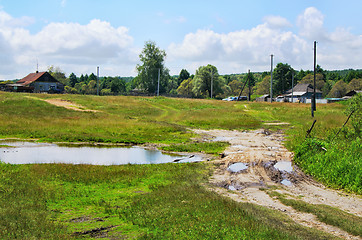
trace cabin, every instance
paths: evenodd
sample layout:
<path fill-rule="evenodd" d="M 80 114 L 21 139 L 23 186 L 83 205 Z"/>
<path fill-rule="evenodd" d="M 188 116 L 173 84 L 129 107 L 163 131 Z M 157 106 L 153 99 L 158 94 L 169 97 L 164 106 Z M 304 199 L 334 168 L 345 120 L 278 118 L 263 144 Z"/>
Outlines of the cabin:
<path fill-rule="evenodd" d="M 286 101 L 291 102 L 296 102 L 307 103 L 311 100 L 314 88 L 313 87 L 311 84 L 297 84 L 294 88 L 287 91 L 284 95 Z M 316 99 L 322 99 L 322 92 L 316 89 Z"/>
<path fill-rule="evenodd" d="M 349 99 L 358 94 L 362 94 L 362 90 L 353 90 L 349 92 L 342 98 L 345 99 Z"/>
<path fill-rule="evenodd" d="M 57 80 L 47 72 L 38 72 L 38 71 L 34 73 L 31 73 L 22 79 L 19 80 L 15 83 L 11 84 L 7 84 L 6 89 L 6 90 L 10 91 L 19 92 L 23 92 L 46 93 L 62 93 L 64 89 L 64 85 Z"/>

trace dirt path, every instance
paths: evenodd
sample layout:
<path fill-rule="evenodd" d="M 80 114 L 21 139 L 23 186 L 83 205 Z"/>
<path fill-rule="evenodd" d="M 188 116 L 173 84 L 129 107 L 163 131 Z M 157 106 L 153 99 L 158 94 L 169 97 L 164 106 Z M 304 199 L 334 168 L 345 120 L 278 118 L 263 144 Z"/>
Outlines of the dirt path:
<path fill-rule="evenodd" d="M 99 112 L 96 110 L 87 109 L 83 106 L 78 104 L 76 104 L 70 101 L 61 99 L 46 99 L 43 101 L 45 101 L 51 104 L 62 107 L 73 110 L 77 111 L 94 112 Z"/>
<path fill-rule="evenodd" d="M 224 158 L 215 162 L 217 169 L 210 181 L 214 187 L 213 190 L 223 195 L 230 197 L 236 201 L 253 203 L 271 208 L 276 209 L 288 215 L 296 222 L 305 226 L 316 228 L 342 238 L 349 239 L 361 239 L 346 232 L 336 227 L 328 225 L 317 220 L 313 214 L 309 214 L 296 211 L 291 207 L 285 205 L 275 198 L 270 197 L 264 189 L 272 187 L 279 193 L 286 194 L 309 203 L 329 205 L 358 216 L 362 217 L 362 197 L 326 188 L 322 184 L 315 182 L 312 178 L 307 176 L 295 166 L 292 165 L 293 154 L 286 149 L 283 145 L 284 138 L 282 134 L 270 133 L 261 130 L 240 132 L 238 131 L 216 130 L 196 130 L 197 133 L 202 135 L 205 140 L 228 141 L 231 145 L 224 151 Z"/>

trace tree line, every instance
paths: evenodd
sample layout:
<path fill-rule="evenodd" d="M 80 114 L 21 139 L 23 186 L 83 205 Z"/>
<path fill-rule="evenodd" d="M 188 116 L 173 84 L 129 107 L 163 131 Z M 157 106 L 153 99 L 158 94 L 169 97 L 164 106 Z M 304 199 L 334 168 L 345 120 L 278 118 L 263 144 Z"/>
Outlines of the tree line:
<path fill-rule="evenodd" d="M 142 51 L 139 56 L 141 62 L 136 67 L 138 75 L 135 77 L 100 77 L 98 87 L 97 84 L 97 77 L 93 72 L 89 75 L 82 75 L 78 77 L 72 72 L 67 78 L 62 70 L 53 66 L 49 67 L 48 70 L 53 76 L 65 85 L 65 92 L 73 94 L 97 94 L 97 88 L 100 95 L 142 94 L 155 95 L 159 94 L 166 95 L 201 98 L 223 98 L 229 96 L 235 96 L 239 95 L 242 88 L 245 85 L 242 95 L 258 95 L 269 94 L 270 90 L 270 71 L 239 74 L 220 75 L 216 66 L 210 64 L 206 66 L 201 66 L 197 69 L 195 74 L 191 75 L 186 69 L 182 69 L 178 76 L 170 76 L 169 71 L 164 64 L 166 56 L 166 52 L 158 47 L 154 41 L 147 41 Z M 316 69 L 316 88 L 321 91 L 324 97 L 343 97 L 348 91 L 355 90 L 362 90 L 362 70 L 355 70 L 351 69 L 338 71 L 327 71 L 318 65 Z M 286 63 L 278 63 L 273 71 L 273 96 L 277 96 L 292 88 L 292 82 L 294 79 L 294 86 L 299 83 L 313 83 L 314 76 L 312 71 L 308 70 L 296 70 Z"/>

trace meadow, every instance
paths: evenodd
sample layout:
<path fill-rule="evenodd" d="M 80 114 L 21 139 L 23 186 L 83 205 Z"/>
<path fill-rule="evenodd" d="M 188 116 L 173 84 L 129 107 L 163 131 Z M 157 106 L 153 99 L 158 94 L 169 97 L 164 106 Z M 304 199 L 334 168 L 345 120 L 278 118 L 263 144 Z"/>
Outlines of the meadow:
<path fill-rule="evenodd" d="M 200 163 L 145 165 L 101 166 L 54 164 L 15 165 L 0 163 L 0 238 L 5 239 L 78 239 L 104 237 L 111 239 L 133 238 L 142 239 L 333 239 L 332 236 L 296 224 L 281 213 L 251 204 L 234 202 L 208 190 L 205 186 L 214 166 L 207 162 Z M 232 129 L 241 130 L 265 128 L 271 131 L 284 131 L 287 135 L 286 147 L 301 154 L 298 164 L 330 186 L 360 193 L 362 184 L 356 181 L 362 168 L 355 159 L 349 157 L 350 152 L 361 151 L 360 136 L 346 140 L 347 133 L 335 139 L 332 145 L 343 149 L 342 142 L 352 148 L 339 163 L 334 160 L 334 165 L 350 168 L 354 171 L 338 172 L 336 180 L 326 174 L 319 176 L 307 167 L 311 165 L 318 171 L 320 161 L 305 163 L 305 155 L 310 153 L 305 146 L 311 141 L 328 142 L 328 136 L 333 135 L 346 119 L 345 111 L 348 106 L 341 104 L 319 105 L 315 117 L 317 123 L 309 139 L 305 140 L 306 132 L 314 120 L 310 117 L 310 106 L 302 104 L 227 102 L 215 100 L 165 98 L 161 97 L 146 97 L 58 95 L 25 94 L 0 92 L 0 138 L 10 138 L 31 139 L 48 142 L 91 142 L 134 144 L 156 144 L 169 151 L 204 152 L 214 154 L 221 152 L 226 145 L 218 143 L 204 144 L 196 142 L 197 135 L 189 129 L 195 128 L 210 129 Z M 71 110 L 49 104 L 40 99 L 59 98 L 71 101 L 97 112 L 83 112 Z M 264 125 L 271 122 L 289 122 L 287 126 Z M 325 155 L 318 148 L 314 154 Z M 345 179 L 348 183 L 339 182 L 338 177 Z"/>

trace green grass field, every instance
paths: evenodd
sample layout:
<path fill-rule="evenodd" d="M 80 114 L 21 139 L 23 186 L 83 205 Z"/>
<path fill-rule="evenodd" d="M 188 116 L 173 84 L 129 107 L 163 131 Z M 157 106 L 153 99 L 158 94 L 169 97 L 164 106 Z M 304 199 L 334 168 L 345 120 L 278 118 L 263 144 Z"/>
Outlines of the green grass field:
<path fill-rule="evenodd" d="M 212 171 L 212 165 L 207 163 L 107 166 L 51 164 L 13 165 L 0 163 L 0 239 L 93 239 L 99 237 L 114 239 L 132 238 L 143 239 L 334 239 L 329 235 L 297 225 L 279 212 L 250 204 L 236 203 L 207 190 L 204 186 Z M 16 138 L 55 142 L 95 142 L 137 144 L 150 143 L 161 144 L 165 150 L 176 151 L 204 152 L 215 154 L 222 151 L 226 144 L 205 144 L 194 142 L 195 135 L 189 128 L 216 129 L 234 129 L 239 130 L 265 128 L 272 130 L 280 130 L 281 126 L 266 126 L 265 122 L 286 122 L 291 123 L 284 130 L 288 137 L 286 147 L 297 152 L 303 147 L 306 131 L 314 121 L 310 116 L 310 106 L 302 104 L 227 102 L 214 100 L 180 99 L 157 97 L 146 97 L 58 95 L 24 94 L 0 92 L 0 138 Z M 346 118 L 344 111 L 347 107 L 341 104 L 317 105 L 316 119 L 318 123 L 312 133 L 313 138 L 325 141 L 342 125 Z M 361 164 L 357 165 L 354 171 L 343 171 L 345 182 L 341 183 L 325 174 L 318 178 L 330 185 L 359 193 L 362 183 L 354 181 L 362 170 Z M 98 112 L 81 112 L 54 106 L 39 99 L 59 98 L 71 101 Z M 347 169 L 354 160 L 347 155 L 352 151 L 361 151 L 361 145 L 354 144 L 357 138 L 350 140 L 352 148 L 341 161 Z M 305 164 L 303 156 L 309 152 L 301 151 L 300 166 Z M 339 141 L 348 144 L 343 137 L 334 141 L 340 146 Z M 319 168 L 317 163 L 306 164 Z"/>

